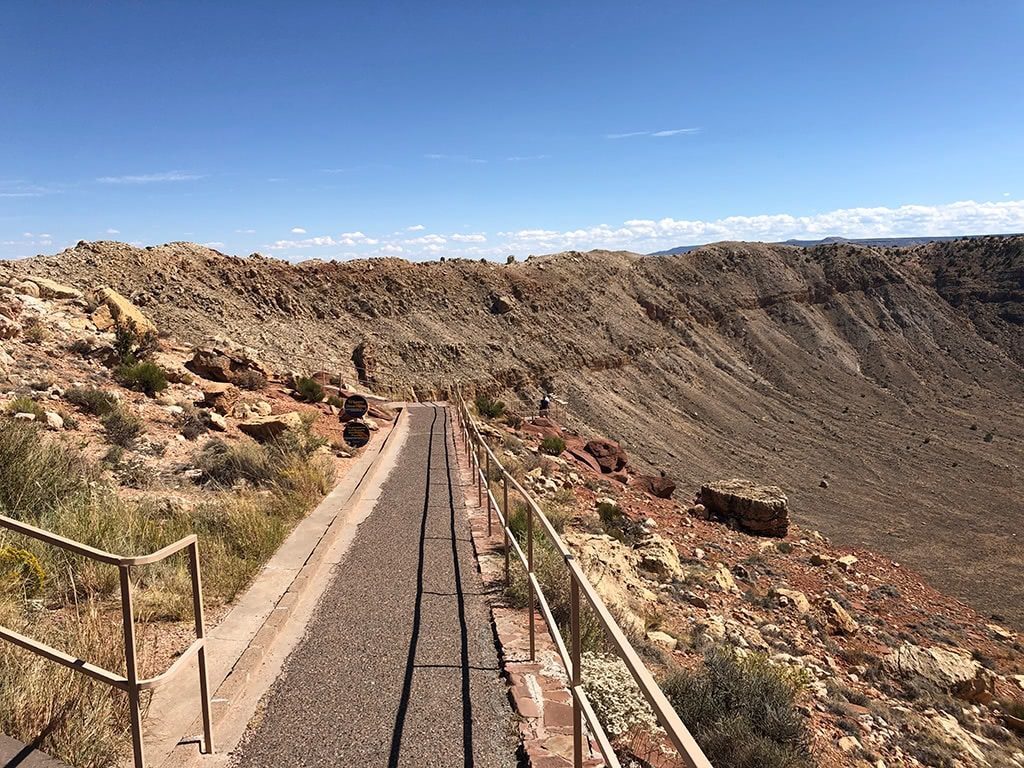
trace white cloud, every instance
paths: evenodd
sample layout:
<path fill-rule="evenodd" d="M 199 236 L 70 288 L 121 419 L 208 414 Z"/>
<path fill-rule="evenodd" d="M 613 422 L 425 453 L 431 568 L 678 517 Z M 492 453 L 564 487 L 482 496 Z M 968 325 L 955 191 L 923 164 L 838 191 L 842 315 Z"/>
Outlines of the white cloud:
<path fill-rule="evenodd" d="M 508 162 L 520 162 L 540 160 L 551 158 L 549 154 L 538 154 L 537 155 L 523 156 L 511 156 L 504 159 Z"/>
<path fill-rule="evenodd" d="M 362 232 L 353 232 L 343 233 L 337 237 L 329 235 L 306 238 L 299 240 L 279 240 L 266 246 L 269 250 L 284 250 L 303 249 L 317 247 L 328 247 L 366 245 L 376 245 L 379 241 L 374 238 L 370 238 Z"/>
<path fill-rule="evenodd" d="M 204 174 L 181 171 L 169 171 L 165 172 L 136 175 L 108 176 L 96 178 L 96 182 L 107 184 L 140 184 L 166 182 L 176 182 L 196 180 L 205 178 Z"/>
<path fill-rule="evenodd" d="M 406 231 L 413 232 L 425 230 L 425 226 L 421 224 L 416 224 L 406 228 Z"/>
<path fill-rule="evenodd" d="M 441 235 L 433 234 L 430 234 L 416 238 L 410 239 L 403 241 L 407 245 L 433 245 L 437 246 L 447 244 L 447 239 Z"/>
<path fill-rule="evenodd" d="M 116 229 L 112 228 L 109 228 L 105 230 L 105 234 L 110 235 L 116 235 L 120 234 L 120 231 Z"/>
<path fill-rule="evenodd" d="M 487 238 L 483 233 L 474 233 L 470 234 L 453 234 L 449 235 L 450 239 L 455 242 L 466 243 L 481 243 L 486 242 Z"/>
<path fill-rule="evenodd" d="M 679 135 L 692 135 L 700 132 L 701 128 L 691 127 L 683 128 L 659 130 L 654 131 L 650 130 L 646 130 L 621 133 L 606 134 L 606 139 L 622 139 L 642 136 L 659 137 L 669 137 Z"/>
<path fill-rule="evenodd" d="M 645 252 L 677 246 L 728 240 L 780 241 L 790 239 L 818 239 L 830 236 L 854 238 L 952 235 L 1024 232 L 1024 200 L 992 202 L 961 201 L 942 205 L 906 205 L 895 207 L 870 207 L 840 209 L 812 215 L 796 215 L 785 213 L 726 217 L 712 220 L 658 219 L 631 219 L 618 226 L 601 225 L 568 231 L 529 229 L 497 233 L 506 239 L 505 248 L 530 248 L 544 250 L 619 248 Z"/>
<path fill-rule="evenodd" d="M 294 227 L 289 231 L 293 234 L 306 234 L 306 229 L 299 227 Z"/>
<path fill-rule="evenodd" d="M 236 228 L 235 233 L 242 234 L 253 234 L 257 231 L 254 229 L 237 229 Z"/>
<path fill-rule="evenodd" d="M 213 241 L 209 242 L 206 242 L 202 245 L 208 248 L 215 249 L 223 248 L 225 245 L 225 243 L 218 241 Z"/>
<path fill-rule="evenodd" d="M 432 160 L 440 160 L 476 164 L 483 164 L 488 163 L 486 159 L 478 158 L 463 154 L 454 154 L 430 153 L 423 156 Z"/>

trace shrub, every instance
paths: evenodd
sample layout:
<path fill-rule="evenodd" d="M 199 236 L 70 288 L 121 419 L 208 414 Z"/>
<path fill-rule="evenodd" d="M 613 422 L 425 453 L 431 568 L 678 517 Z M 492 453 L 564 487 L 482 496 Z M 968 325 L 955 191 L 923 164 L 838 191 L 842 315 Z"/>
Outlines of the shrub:
<path fill-rule="evenodd" d="M 295 382 L 295 389 L 303 401 L 310 403 L 318 403 L 324 400 L 325 396 L 325 392 L 323 386 L 317 381 L 310 377 L 300 377 Z"/>
<path fill-rule="evenodd" d="M 190 441 L 196 439 L 200 436 L 208 432 L 208 428 L 207 423 L 200 411 L 190 404 L 183 406 L 183 412 L 177 417 L 177 426 L 180 434 Z"/>
<path fill-rule="evenodd" d="M 128 447 L 143 431 L 143 425 L 141 419 L 132 412 L 127 405 L 119 404 L 101 419 L 108 441 L 117 446 Z"/>
<path fill-rule="evenodd" d="M 36 344 L 41 344 L 49 338 L 49 332 L 38 317 L 34 317 L 29 319 L 25 322 L 22 337 L 26 342 Z"/>
<path fill-rule="evenodd" d="M 504 416 L 504 420 L 507 425 L 516 431 L 521 428 L 524 422 L 524 420 L 522 416 L 518 414 L 510 412 L 506 412 Z"/>
<path fill-rule="evenodd" d="M 812 765 L 806 721 L 796 708 L 795 699 L 803 684 L 802 679 L 785 669 L 774 666 L 763 656 L 752 655 L 740 660 L 732 651 L 719 649 L 707 653 L 702 667 L 696 670 L 680 670 L 669 675 L 662 683 L 662 689 L 709 759 L 718 768 L 808 768 Z"/>
<path fill-rule="evenodd" d="M 635 729 L 653 731 L 658 725 L 656 718 L 639 687 L 622 660 L 616 656 L 596 653 L 584 653 L 582 657 L 582 681 L 596 715 L 607 733 L 613 740 Z"/>
<path fill-rule="evenodd" d="M 332 395 L 327 398 L 328 405 L 335 407 L 339 409 L 344 409 L 345 400 L 337 395 Z"/>
<path fill-rule="evenodd" d="M 544 437 L 539 446 L 541 452 L 547 455 L 558 456 L 564 451 L 566 446 L 565 442 L 562 438 L 555 436 Z"/>
<path fill-rule="evenodd" d="M 624 512 L 616 504 L 605 501 L 597 504 L 597 510 L 604 532 L 609 535 L 621 541 L 625 539 L 626 527 L 628 519 Z"/>
<path fill-rule="evenodd" d="M 13 414 L 22 413 L 30 413 L 36 416 L 37 419 L 42 419 L 45 413 L 43 408 L 35 401 L 28 397 L 19 397 L 9 402 L 7 409 L 9 413 Z"/>
<path fill-rule="evenodd" d="M 491 419 L 499 418 L 505 413 L 506 407 L 505 403 L 485 395 L 478 395 L 474 398 L 477 411 L 480 415 L 486 418 Z"/>
<path fill-rule="evenodd" d="M 113 346 L 122 365 L 131 365 L 141 360 L 145 360 L 153 354 L 158 348 L 158 342 L 157 335 L 151 331 L 139 333 L 134 323 L 117 321 L 114 328 L 115 338 Z"/>
<path fill-rule="evenodd" d="M 0 593 L 12 587 L 30 597 L 35 597 L 41 590 L 45 581 L 45 573 L 37 557 L 29 551 L 9 546 L 2 546 L 0 550 Z"/>
<path fill-rule="evenodd" d="M 259 391 L 265 388 L 268 382 L 267 377 L 258 371 L 247 369 L 233 374 L 232 379 L 233 383 L 240 388 L 252 391 Z"/>
<path fill-rule="evenodd" d="M 65 394 L 65 399 L 83 412 L 97 416 L 103 416 L 111 412 L 117 406 L 119 401 L 112 394 L 96 388 L 80 388 L 76 387 L 68 390 Z"/>
<path fill-rule="evenodd" d="M 167 389 L 168 383 L 164 371 L 154 363 L 146 361 L 131 363 L 124 363 L 116 369 L 115 376 L 123 385 L 137 391 L 143 392 L 151 397 Z"/>

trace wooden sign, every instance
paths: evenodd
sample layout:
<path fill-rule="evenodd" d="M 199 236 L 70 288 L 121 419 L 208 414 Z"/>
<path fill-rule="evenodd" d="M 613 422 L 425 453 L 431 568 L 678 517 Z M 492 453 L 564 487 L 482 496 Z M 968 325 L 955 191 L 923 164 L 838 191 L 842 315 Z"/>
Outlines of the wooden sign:
<path fill-rule="evenodd" d="M 357 421 L 350 421 L 345 426 L 343 435 L 345 443 L 352 447 L 359 448 L 364 446 L 370 441 L 370 430 L 367 424 Z"/>
<path fill-rule="evenodd" d="M 365 397 L 358 395 L 353 395 L 346 398 L 344 405 L 344 414 L 347 419 L 356 419 L 360 418 L 366 414 L 368 410 L 368 402 Z"/>

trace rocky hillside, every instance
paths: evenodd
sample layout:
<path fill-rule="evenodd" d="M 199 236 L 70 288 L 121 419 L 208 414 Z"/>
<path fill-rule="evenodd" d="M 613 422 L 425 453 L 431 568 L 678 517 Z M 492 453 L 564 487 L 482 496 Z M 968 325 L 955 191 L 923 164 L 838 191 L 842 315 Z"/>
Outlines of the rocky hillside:
<path fill-rule="evenodd" d="M 1024 238 L 983 238 L 902 249 L 830 244 L 812 248 L 723 242 L 675 256 L 646 257 L 620 252 L 562 253 L 508 265 L 459 261 L 413 264 L 397 260 L 290 264 L 261 257 L 236 258 L 181 242 L 142 250 L 111 242 L 83 243 L 57 255 L 0 265 L 0 272 L 45 274 L 84 290 L 110 284 L 177 336 L 193 343 L 215 334 L 251 346 L 278 367 L 336 372 L 400 394 L 435 394 L 456 377 L 473 387 L 500 393 L 522 412 L 532 409 L 544 384 L 567 402 L 564 418 L 578 429 L 610 436 L 630 446 L 636 465 L 665 471 L 684 487 L 698 487 L 708 479 L 739 476 L 779 485 L 788 493 L 794 519 L 845 546 L 865 546 L 914 567 L 933 583 L 1009 625 L 1024 626 L 1024 551 L 1018 534 L 1024 479 Z"/>

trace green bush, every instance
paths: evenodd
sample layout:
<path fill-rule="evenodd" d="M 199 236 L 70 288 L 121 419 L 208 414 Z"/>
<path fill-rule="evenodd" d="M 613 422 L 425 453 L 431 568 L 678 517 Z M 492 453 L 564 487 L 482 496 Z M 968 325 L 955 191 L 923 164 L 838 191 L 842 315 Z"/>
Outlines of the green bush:
<path fill-rule="evenodd" d="M 168 388 L 168 383 L 164 371 L 154 363 L 147 361 L 128 363 L 123 364 L 116 369 L 115 376 L 123 385 L 137 391 L 141 391 L 150 396 L 154 396 Z"/>
<path fill-rule="evenodd" d="M 132 412 L 127 405 L 119 404 L 102 418 L 102 422 L 108 441 L 117 446 L 128 447 L 143 431 L 143 425 L 141 419 Z"/>
<path fill-rule="evenodd" d="M 111 412 L 117 405 L 119 401 L 112 394 L 96 388 L 83 388 L 75 387 L 68 390 L 65 394 L 65 399 L 85 413 L 97 416 L 103 416 Z"/>
<path fill-rule="evenodd" d="M 310 403 L 318 403 L 323 401 L 326 393 L 322 385 L 317 381 L 310 377 L 300 377 L 295 382 L 295 389 L 303 401 Z"/>
<path fill-rule="evenodd" d="M 541 452 L 547 455 L 554 456 L 558 456 L 564 451 L 566 446 L 565 442 L 562 438 L 555 436 L 544 437 L 539 446 Z"/>
<path fill-rule="evenodd" d="M 475 397 L 475 403 L 477 411 L 480 415 L 486 418 L 491 419 L 499 418 L 505 413 L 506 407 L 506 403 L 482 394 Z"/>
<path fill-rule="evenodd" d="M 0 594 L 12 587 L 19 590 L 29 597 L 34 597 L 41 591 L 45 581 L 45 572 L 37 557 L 27 550 L 8 546 L 0 546 Z"/>
<path fill-rule="evenodd" d="M 180 434 L 190 441 L 196 439 L 200 436 L 208 432 L 207 422 L 200 410 L 189 404 L 183 405 L 183 412 L 177 417 L 177 426 Z"/>
<path fill-rule="evenodd" d="M 30 413 L 36 416 L 37 420 L 44 418 L 44 410 L 37 402 L 30 398 L 22 396 L 10 401 L 7 407 L 8 412 L 12 414 L 23 413 Z"/>
<path fill-rule="evenodd" d="M 337 395 L 332 395 L 327 398 L 328 405 L 335 407 L 339 409 L 344 409 L 345 400 Z"/>
<path fill-rule="evenodd" d="M 796 697 L 804 683 L 800 677 L 789 671 L 771 664 L 764 656 L 753 655 L 740 659 L 730 650 L 719 649 L 706 653 L 703 666 L 695 670 L 679 670 L 669 675 L 661 684 L 662 689 L 715 768 L 808 768 L 812 765 L 809 734 L 805 719 L 796 708 Z"/>
<path fill-rule="evenodd" d="M 131 365 L 152 355 L 158 347 L 157 335 L 151 331 L 139 332 L 134 323 L 117 321 L 114 328 L 115 338 L 113 346 L 121 365 Z"/>

